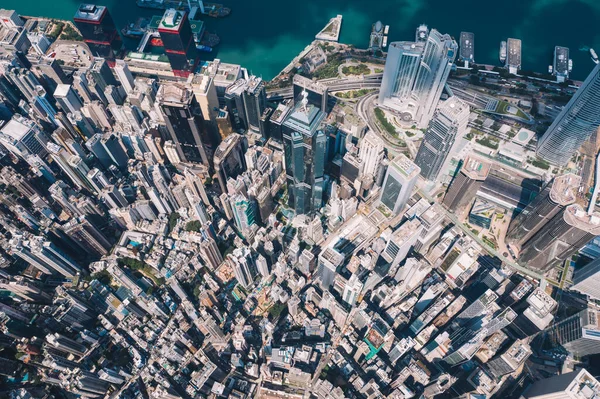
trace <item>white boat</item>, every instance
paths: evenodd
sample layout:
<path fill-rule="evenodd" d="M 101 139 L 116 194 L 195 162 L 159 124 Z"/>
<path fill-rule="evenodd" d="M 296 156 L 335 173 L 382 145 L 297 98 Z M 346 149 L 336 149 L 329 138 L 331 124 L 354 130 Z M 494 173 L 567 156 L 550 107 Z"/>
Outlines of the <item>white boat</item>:
<path fill-rule="evenodd" d="M 599 62 L 598 56 L 594 49 L 592 48 L 590 48 L 590 54 L 592 59 L 594 63 L 598 64 Z"/>
<path fill-rule="evenodd" d="M 507 42 L 505 41 L 501 41 L 500 45 L 499 58 L 501 62 L 505 62 L 506 61 L 507 53 Z"/>
<path fill-rule="evenodd" d="M 568 62 L 568 71 L 571 72 L 573 67 L 573 63 L 572 59 L 569 59 Z"/>
<path fill-rule="evenodd" d="M 551 74 L 553 73 L 553 66 L 551 65 L 549 65 L 548 69 L 548 73 Z"/>

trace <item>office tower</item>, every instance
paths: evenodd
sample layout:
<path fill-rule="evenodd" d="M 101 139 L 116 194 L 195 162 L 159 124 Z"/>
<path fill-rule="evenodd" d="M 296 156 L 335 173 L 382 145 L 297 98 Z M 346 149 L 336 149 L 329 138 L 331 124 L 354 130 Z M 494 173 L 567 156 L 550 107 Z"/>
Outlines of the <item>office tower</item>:
<path fill-rule="evenodd" d="M 86 346 L 78 342 L 58 333 L 56 333 L 47 335 L 45 340 L 47 345 L 55 349 L 70 355 L 74 355 L 79 357 L 83 357 L 88 350 Z"/>
<path fill-rule="evenodd" d="M 186 167 L 183 172 L 185 178 L 186 184 L 191 191 L 197 196 L 201 198 L 205 205 L 210 205 L 210 204 L 204 185 L 203 181 L 201 177 L 201 173 L 192 169 Z"/>
<path fill-rule="evenodd" d="M 295 102 L 301 100 L 303 91 L 307 93 L 308 103 L 326 113 L 330 113 L 330 108 L 328 102 L 328 88 L 323 84 L 297 74 L 293 78 L 293 98 Z"/>
<path fill-rule="evenodd" d="M 414 121 L 420 127 L 426 127 L 430 120 L 437 105 L 456 55 L 457 43 L 447 34 L 443 35 L 433 28 L 430 33 L 425 32 L 423 39 L 416 42 L 394 42 L 389 45 L 379 98 L 379 104 L 401 115 L 402 119 Z"/>
<path fill-rule="evenodd" d="M 600 310 L 592 304 L 588 304 L 588 308 L 581 311 L 580 312 L 550 326 L 546 331 L 548 335 L 549 342 L 563 347 L 572 354 L 577 357 L 581 357 L 600 353 Z"/>
<path fill-rule="evenodd" d="M 522 246 L 519 255 L 518 262 L 529 269 L 537 272 L 544 273 L 551 269 L 555 265 L 563 262 L 579 250 L 592 239 L 600 234 L 600 215 L 596 212 L 588 213 L 579 204 L 573 204 L 568 206 L 540 228 L 536 234 Z"/>
<path fill-rule="evenodd" d="M 547 225 L 554 217 L 563 212 L 565 208 L 575 202 L 581 182 L 581 177 L 571 173 L 555 177 L 551 182 L 547 184 L 544 188 L 510 223 L 506 237 L 507 242 L 520 248 L 537 233 Z"/>
<path fill-rule="evenodd" d="M 420 167 L 422 176 L 426 179 L 431 181 L 435 181 L 441 172 L 445 174 L 447 168 L 447 164 L 455 153 L 457 145 L 466 131 L 470 112 L 469 105 L 456 97 L 451 97 L 439 105 L 430 121 L 415 159 L 415 163 Z"/>
<path fill-rule="evenodd" d="M 135 88 L 135 84 L 133 76 L 130 71 L 125 61 L 121 60 L 117 60 L 114 68 L 114 72 L 117 78 L 128 95 L 133 92 Z"/>
<path fill-rule="evenodd" d="M 105 88 L 104 94 L 109 104 L 122 106 L 124 103 L 126 98 L 126 94 L 124 90 L 121 86 L 116 86 L 110 85 Z"/>
<path fill-rule="evenodd" d="M 476 300 L 457 316 L 454 322 L 461 326 L 464 326 L 470 323 L 474 320 L 481 317 L 486 313 L 488 313 L 493 309 L 497 307 L 496 301 L 499 296 L 490 290 L 488 290 Z"/>
<path fill-rule="evenodd" d="M 486 364 L 489 371 L 492 375 L 498 379 L 507 374 L 510 374 L 518 370 L 532 353 L 531 347 L 527 344 L 525 340 L 516 340 L 510 347 L 508 350 L 501 355 L 491 360 Z"/>
<path fill-rule="evenodd" d="M 356 153 L 347 152 L 342 159 L 341 176 L 340 176 L 343 181 L 349 184 L 353 185 L 358 178 L 360 174 L 362 167 L 362 161 Z"/>
<path fill-rule="evenodd" d="M 211 270 L 215 270 L 223 261 L 223 258 L 218 247 L 216 243 L 212 237 L 208 237 L 200 243 L 200 256 Z"/>
<path fill-rule="evenodd" d="M 406 222 L 390 235 L 385 248 L 381 255 L 386 261 L 391 263 L 390 271 L 394 270 L 406 257 L 411 249 L 417 241 L 420 234 L 423 228 L 419 220 L 413 219 Z"/>
<path fill-rule="evenodd" d="M 236 225 L 243 236 L 248 236 L 252 228 L 256 223 L 256 210 L 254 201 L 248 198 L 242 194 L 238 194 L 231 199 L 231 207 Z"/>
<path fill-rule="evenodd" d="M 68 80 L 61 66 L 56 59 L 48 58 L 41 58 L 37 63 L 32 66 L 31 70 L 42 83 L 48 92 L 54 92 L 59 84 L 68 84 Z"/>
<path fill-rule="evenodd" d="M 239 284 L 246 289 L 252 285 L 257 275 L 257 270 L 255 261 L 249 248 L 247 247 L 240 248 L 236 248 L 232 253 L 228 255 L 226 260 L 232 269 Z"/>
<path fill-rule="evenodd" d="M 164 46 L 165 51 L 172 69 L 175 76 L 186 77 L 193 73 L 199 60 L 199 56 L 196 47 L 191 26 L 187 12 L 171 8 L 166 10 L 158 26 L 158 31 Z"/>
<path fill-rule="evenodd" d="M 101 58 L 95 58 L 92 63 L 87 73 L 91 81 L 97 86 L 97 90 L 104 92 L 107 86 L 117 86 L 118 83 L 108 63 L 105 59 Z"/>
<path fill-rule="evenodd" d="M 65 233 L 91 255 L 101 256 L 106 254 L 111 250 L 112 246 L 110 242 L 106 236 L 84 216 L 82 216 L 71 221 L 61 227 Z"/>
<path fill-rule="evenodd" d="M 390 164 L 387 170 L 383 183 L 379 200 L 392 214 L 397 215 L 402 211 L 411 195 L 420 173 L 420 168 L 407 157 L 403 154 L 399 154 Z"/>
<path fill-rule="evenodd" d="M 244 100 L 244 95 L 247 85 L 247 81 L 244 79 L 238 79 L 226 89 L 224 97 L 226 104 L 226 108 L 229 115 L 232 127 L 234 131 L 241 131 L 247 129 L 247 124 Z"/>
<path fill-rule="evenodd" d="M 36 302 L 49 302 L 52 300 L 52 296 L 42 290 L 21 276 L 15 276 L 8 279 L 4 278 L 0 278 L 0 289 L 8 291 L 17 296 L 27 301 Z"/>
<path fill-rule="evenodd" d="M 524 338 L 532 336 L 546 329 L 554 319 L 553 313 L 557 306 L 557 302 L 540 288 L 538 288 L 525 300 L 529 306 L 520 314 L 514 322 L 511 327 L 514 336 Z"/>
<path fill-rule="evenodd" d="M 491 167 L 490 163 L 479 157 L 470 154 L 463 162 L 460 170 L 456 175 L 449 186 L 443 201 L 443 204 L 451 211 L 456 212 L 469 204 L 475 197 L 479 189 L 488 176 Z"/>
<path fill-rule="evenodd" d="M 573 284 L 570 288 L 570 290 L 579 292 L 595 299 L 600 300 L 600 257 L 585 266 L 576 270 L 573 279 Z"/>
<path fill-rule="evenodd" d="M 215 79 L 209 74 L 205 74 L 197 73 L 199 74 L 194 74 L 191 80 L 191 84 L 194 95 L 200 107 L 204 119 L 215 123 L 219 112 L 219 101 Z"/>
<path fill-rule="evenodd" d="M 102 137 L 101 142 L 102 145 L 105 149 L 113 164 L 122 170 L 126 170 L 129 158 L 127 155 L 119 138 L 116 134 L 112 133 L 111 134 L 107 134 Z"/>
<path fill-rule="evenodd" d="M 176 83 L 165 83 L 160 86 L 157 97 L 161 109 L 164 115 L 168 131 L 171 138 L 176 147 L 179 158 L 184 162 L 192 162 L 203 163 L 207 168 L 210 164 L 209 154 L 212 142 L 207 135 L 203 126 L 203 121 L 199 106 L 194 97 L 192 92 L 186 86 Z"/>
<path fill-rule="evenodd" d="M 232 133 L 221 142 L 215 151 L 213 163 L 222 192 L 226 192 L 227 180 L 230 178 L 234 179 L 247 169 L 244 154 L 246 151 L 248 146 L 246 137 L 236 133 Z"/>
<path fill-rule="evenodd" d="M 345 302 L 351 306 L 354 306 L 357 300 L 360 295 L 363 285 L 356 274 L 353 274 L 346 284 L 343 293 L 342 298 Z"/>
<path fill-rule="evenodd" d="M 600 392 L 600 384 L 594 376 L 584 369 L 567 373 L 555 376 L 537 381 L 527 388 L 523 394 L 523 398 L 528 399 L 588 399 L 597 397 Z"/>
<path fill-rule="evenodd" d="M 67 114 L 76 112 L 81 110 L 83 103 L 80 98 L 77 94 L 73 89 L 71 85 L 59 84 L 54 93 L 54 97 L 63 111 Z"/>
<path fill-rule="evenodd" d="M 58 273 L 68 278 L 73 278 L 81 271 L 81 267 L 49 241 L 45 241 L 42 237 L 31 237 L 25 240 L 20 238 L 11 239 L 11 249 L 12 253 L 26 262 L 34 266 L 45 274 L 54 274 Z"/>
<path fill-rule="evenodd" d="M 385 157 L 385 149 L 383 141 L 376 134 L 369 130 L 360 142 L 359 156 L 362 161 L 362 174 L 365 175 L 370 176 L 374 179 L 379 175 L 379 171 L 382 167 L 382 162 Z"/>
<path fill-rule="evenodd" d="M 46 136 L 38 127 L 34 122 L 19 115 L 15 115 L 11 120 L 4 124 L 0 130 L 0 143 L 8 150 L 16 156 L 25 159 L 30 155 L 36 155 L 43 159 L 48 154 L 46 147 L 49 140 Z"/>
<path fill-rule="evenodd" d="M 119 33 L 108 10 L 105 6 L 101 6 L 90 4 L 81 4 L 74 17 L 75 24 L 83 37 L 84 42 L 88 45 L 94 57 L 103 57 L 112 60 L 115 58 L 115 53 L 121 49 L 122 43 Z"/>
<path fill-rule="evenodd" d="M 318 255 L 318 264 L 315 277 L 319 282 L 320 287 L 324 290 L 328 290 L 331 285 L 332 285 L 335 278 L 337 268 L 341 266 L 344 260 L 344 255 L 332 248 L 326 248 Z"/>
<path fill-rule="evenodd" d="M 260 78 L 252 75 L 246 82 L 246 87 L 243 94 L 247 128 L 253 132 L 260 133 L 260 121 L 263 113 L 266 107 L 266 93 L 264 81 Z"/>
<path fill-rule="evenodd" d="M 320 128 L 321 123 L 325 117 L 325 113 L 309 102 L 309 94 L 306 90 L 301 93 L 302 99 L 296 103 L 293 110 L 286 119 L 283 125 L 283 134 L 286 174 L 290 204 L 297 214 L 303 214 L 320 209 L 323 201 L 325 157 L 327 138 Z"/>
<path fill-rule="evenodd" d="M 580 147 L 600 126 L 600 65 L 596 65 L 593 70 L 560 113 L 538 142 L 537 155 L 555 165 L 566 165 Z"/>

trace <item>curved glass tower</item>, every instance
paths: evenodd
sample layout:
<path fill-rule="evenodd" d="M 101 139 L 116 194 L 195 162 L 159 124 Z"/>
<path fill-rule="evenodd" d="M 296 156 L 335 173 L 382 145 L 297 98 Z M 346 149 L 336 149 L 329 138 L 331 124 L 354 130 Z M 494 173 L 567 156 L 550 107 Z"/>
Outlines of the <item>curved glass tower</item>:
<path fill-rule="evenodd" d="M 537 151 L 538 156 L 556 165 L 566 165 L 573 155 L 600 125 L 600 63 L 592 71 L 585 81 L 538 142 Z"/>

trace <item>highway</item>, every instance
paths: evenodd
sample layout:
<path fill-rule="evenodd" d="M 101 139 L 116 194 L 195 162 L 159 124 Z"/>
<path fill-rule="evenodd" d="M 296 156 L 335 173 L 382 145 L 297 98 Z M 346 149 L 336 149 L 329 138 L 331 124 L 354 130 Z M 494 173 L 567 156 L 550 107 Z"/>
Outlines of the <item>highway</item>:
<path fill-rule="evenodd" d="M 319 82 L 327 86 L 330 92 L 334 92 L 348 90 L 356 90 L 364 88 L 379 88 L 381 84 L 382 74 L 374 74 L 361 77 L 354 77 L 341 79 L 337 78 L 319 80 Z M 267 90 L 267 98 L 274 101 L 286 99 L 293 97 L 293 87 L 287 87 L 287 88 Z"/>

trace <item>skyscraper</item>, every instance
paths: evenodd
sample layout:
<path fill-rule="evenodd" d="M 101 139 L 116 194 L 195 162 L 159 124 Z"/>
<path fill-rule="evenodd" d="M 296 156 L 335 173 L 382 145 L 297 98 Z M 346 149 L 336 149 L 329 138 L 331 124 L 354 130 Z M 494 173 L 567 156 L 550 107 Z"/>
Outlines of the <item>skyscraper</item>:
<path fill-rule="evenodd" d="M 589 214 L 577 203 L 569 206 L 555 216 L 548 222 L 528 241 L 521 247 L 518 262 L 529 269 L 543 273 L 548 271 L 554 266 L 566 260 L 596 236 L 600 235 L 600 215 L 596 212 Z"/>
<path fill-rule="evenodd" d="M 308 92 L 304 91 L 301 96 L 301 100 L 296 103 L 293 110 L 286 119 L 283 125 L 283 135 L 285 158 L 285 165 L 289 197 L 289 202 L 298 215 L 321 209 L 323 200 L 325 156 L 327 139 L 320 126 L 325 117 L 325 113 L 317 107 L 309 102 Z"/>
<path fill-rule="evenodd" d="M 81 268 L 76 263 L 49 241 L 45 241 L 42 237 L 32 237 L 26 241 L 18 238 L 11 240 L 11 247 L 12 253 L 37 268 L 41 271 L 47 274 L 54 274 L 58 273 L 69 278 L 73 278 L 80 272 Z"/>
<path fill-rule="evenodd" d="M 100 256 L 104 255 L 110 251 L 112 247 L 111 243 L 104 234 L 85 217 L 79 217 L 62 226 L 63 231 L 90 254 Z"/>
<path fill-rule="evenodd" d="M 595 132 L 600 125 L 600 65 L 596 65 L 584 82 L 538 142 L 537 149 L 538 156 L 556 165 L 565 165 L 586 140 Z"/>
<path fill-rule="evenodd" d="M 74 17 L 74 21 L 84 40 L 89 47 L 94 57 L 104 57 L 110 60 L 115 59 L 115 52 L 120 50 L 122 43 L 119 33 L 107 8 L 104 6 L 89 4 L 81 4 Z"/>
<path fill-rule="evenodd" d="M 584 369 L 567 373 L 540 380 L 534 383 L 524 392 L 523 397 L 527 399 L 587 399 L 596 397 L 600 389 L 600 384 L 594 376 Z"/>
<path fill-rule="evenodd" d="M 263 113 L 266 107 L 266 96 L 265 85 L 262 79 L 256 76 L 252 76 L 247 80 L 246 89 L 243 95 L 244 97 L 244 102 L 247 125 L 247 128 L 253 132 L 258 133 L 260 132 L 260 121 Z"/>
<path fill-rule="evenodd" d="M 165 83 L 160 86 L 157 97 L 159 103 L 165 118 L 166 125 L 172 140 L 176 147 L 180 159 L 185 162 L 195 162 L 202 163 L 207 166 L 210 164 L 210 159 L 207 153 L 210 149 L 211 143 L 204 130 L 203 125 L 203 120 L 200 109 L 193 95 L 192 91 L 185 86 L 177 83 Z"/>
<path fill-rule="evenodd" d="M 389 46 L 379 98 L 379 104 L 399 114 L 404 121 L 415 121 L 419 127 L 426 127 L 435 110 L 456 55 L 458 44 L 447 34 L 443 35 L 433 28 L 430 33 L 424 32 L 417 42 L 393 42 Z"/>
<path fill-rule="evenodd" d="M 439 105 L 430 121 L 415 159 L 415 163 L 420 167 L 422 176 L 426 179 L 431 181 L 435 181 L 442 170 L 443 166 L 451 159 L 455 152 L 456 145 L 460 140 L 466 130 L 470 111 L 469 105 L 456 97 L 451 97 Z"/>
<path fill-rule="evenodd" d="M 385 157 L 384 144 L 381 138 L 371 131 L 367 132 L 360 142 L 359 156 L 362 161 L 362 174 L 365 175 L 372 176 L 374 180 L 377 176 L 379 171 L 382 166 L 382 162 Z"/>
<path fill-rule="evenodd" d="M 547 330 L 549 341 L 556 345 L 560 345 L 577 357 L 581 357 L 600 353 L 600 310 L 593 305 L 588 304 L 588 308 L 557 323 L 551 326 Z"/>
<path fill-rule="evenodd" d="M 81 99 L 73 89 L 71 85 L 59 84 L 56 89 L 54 93 L 54 97 L 62 109 L 66 114 L 70 113 L 74 113 L 78 111 L 83 107 L 83 103 Z"/>
<path fill-rule="evenodd" d="M 293 78 L 293 98 L 295 101 L 302 98 L 301 93 L 306 92 L 307 94 L 308 103 L 318 108 L 325 113 L 329 113 L 330 110 L 328 104 L 328 89 L 326 85 L 302 76 L 296 73 Z"/>
<path fill-rule="evenodd" d="M 337 268 L 344 262 L 344 255 L 332 248 L 326 248 L 318 255 L 318 265 L 316 273 L 316 278 L 319 282 L 321 288 L 327 291 L 333 283 L 335 278 Z"/>
<path fill-rule="evenodd" d="M 466 205 L 474 199 L 478 190 L 486 179 L 490 170 L 491 164 L 476 156 L 470 155 L 463 162 L 461 169 L 452 181 L 448 189 L 444 198 L 443 203 L 449 209 L 454 212 Z"/>
<path fill-rule="evenodd" d="M 379 202 L 389 209 L 395 216 L 402 211 L 411 195 L 421 169 L 407 157 L 403 154 L 399 154 L 390 164 L 387 170 L 379 198 Z"/>
<path fill-rule="evenodd" d="M 573 286 L 570 287 L 570 290 L 577 291 L 588 296 L 600 300 L 600 257 L 587 265 L 579 269 L 576 269 L 573 279 Z"/>
<path fill-rule="evenodd" d="M 175 76 L 187 77 L 193 72 L 199 60 L 198 53 L 194 40 L 192 29 L 187 12 L 171 8 L 166 10 L 159 24 L 158 29 L 167 56 L 172 69 Z"/>
<path fill-rule="evenodd" d="M 240 174 L 246 170 L 246 164 L 244 154 L 247 149 L 247 139 L 246 137 L 236 133 L 232 133 L 223 140 L 216 149 L 213 162 L 214 166 L 222 192 L 226 192 L 227 181 L 230 177 L 234 179 Z"/>
<path fill-rule="evenodd" d="M 114 71 L 119 81 L 123 87 L 126 93 L 129 94 L 134 90 L 135 86 L 134 79 L 125 61 L 121 60 L 117 60 L 114 69 Z"/>
<path fill-rule="evenodd" d="M 567 206 L 574 203 L 581 183 L 581 178 L 574 174 L 571 173 L 563 175 L 557 176 L 548 184 L 544 188 L 511 222 L 508 229 L 506 237 L 507 242 L 520 248 L 546 225 L 553 218 L 560 213 L 562 213 Z"/>
<path fill-rule="evenodd" d="M 249 248 L 248 247 L 236 248 L 227 258 L 227 261 L 232 269 L 238 282 L 242 287 L 247 288 L 251 286 L 258 273 L 255 261 Z"/>

